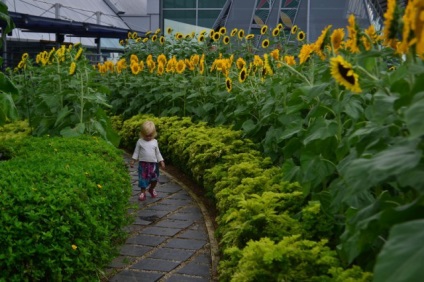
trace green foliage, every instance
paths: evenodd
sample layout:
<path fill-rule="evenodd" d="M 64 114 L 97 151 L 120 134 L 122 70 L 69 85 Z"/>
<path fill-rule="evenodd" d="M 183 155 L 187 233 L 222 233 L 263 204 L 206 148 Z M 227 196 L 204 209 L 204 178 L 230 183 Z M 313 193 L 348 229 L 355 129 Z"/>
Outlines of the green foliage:
<path fill-rule="evenodd" d="M 26 137 L 31 134 L 31 129 L 28 125 L 28 121 L 14 121 L 16 122 L 6 124 L 2 126 L 0 126 L 0 141 L 3 142 L 10 139 L 21 139 Z"/>
<path fill-rule="evenodd" d="M 25 138 L 20 141 L 12 140 L 7 141 L 8 145 L 16 151 L 15 156 L 7 161 L 0 162 L 0 199 L 1 207 L 0 226 L 0 239 L 2 246 L 0 253 L 0 280 L 15 281 L 66 281 L 75 280 L 86 281 L 100 279 L 103 269 L 117 254 L 117 245 L 122 243 L 126 236 L 122 228 L 130 222 L 127 212 L 131 187 L 128 172 L 122 160 L 121 152 L 100 139 L 93 137 L 67 138 Z"/>
<path fill-rule="evenodd" d="M 335 220 L 323 212 L 319 201 L 310 201 L 307 205 L 302 208 L 300 216 L 300 223 L 304 231 L 304 235 L 306 239 L 313 240 L 317 240 L 320 238 L 334 238 L 336 226 Z"/>
<path fill-rule="evenodd" d="M 263 238 L 258 241 L 252 241 L 248 243 L 239 262 L 235 272 L 230 281 L 308 281 L 331 281 L 327 274 L 330 268 L 340 266 L 336 256 L 336 252 L 331 250 L 326 245 L 325 239 L 318 242 L 305 240 L 301 240 L 299 235 L 292 236 L 288 236 L 276 243 L 268 238 Z"/>

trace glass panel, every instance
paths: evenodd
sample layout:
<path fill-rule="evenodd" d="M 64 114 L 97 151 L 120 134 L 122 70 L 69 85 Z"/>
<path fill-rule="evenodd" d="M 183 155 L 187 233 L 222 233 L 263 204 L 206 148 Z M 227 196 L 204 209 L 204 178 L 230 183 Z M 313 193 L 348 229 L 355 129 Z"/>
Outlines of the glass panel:
<path fill-rule="evenodd" d="M 203 10 L 199 10 L 198 13 L 199 18 L 198 19 L 198 25 L 204 27 L 208 28 L 212 28 L 220 12 L 220 10 L 206 10 L 208 11 Z"/>
<path fill-rule="evenodd" d="M 180 8 L 196 8 L 196 0 L 164 0 L 163 4 L 163 8 L 165 9 Z"/>
<path fill-rule="evenodd" d="M 196 14 L 195 10 L 165 10 L 163 11 L 164 19 L 168 19 L 184 23 L 195 25 L 196 23 Z"/>
<path fill-rule="evenodd" d="M 198 7 L 201 8 L 222 8 L 224 5 L 226 1 L 227 0 L 198 0 Z"/>

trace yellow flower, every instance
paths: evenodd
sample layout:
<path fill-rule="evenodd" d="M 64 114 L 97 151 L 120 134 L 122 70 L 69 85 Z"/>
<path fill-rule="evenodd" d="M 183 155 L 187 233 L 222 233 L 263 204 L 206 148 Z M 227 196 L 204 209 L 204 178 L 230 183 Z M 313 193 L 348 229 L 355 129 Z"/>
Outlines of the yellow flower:
<path fill-rule="evenodd" d="M 216 31 L 213 35 L 213 39 L 215 42 L 219 40 L 221 35 L 221 33 L 217 32 Z"/>
<path fill-rule="evenodd" d="M 29 56 L 28 53 L 24 53 L 22 56 L 22 60 L 27 60 L 28 56 Z"/>
<path fill-rule="evenodd" d="M 159 39 L 160 44 L 162 44 L 163 45 L 165 41 L 164 35 L 163 37 L 162 35 Z"/>
<path fill-rule="evenodd" d="M 161 29 L 159 27 L 157 30 L 156 28 L 155 34 L 157 34 L 161 32 Z"/>
<path fill-rule="evenodd" d="M 266 25 L 264 25 L 262 26 L 260 31 L 261 35 L 263 35 L 267 32 L 268 28 L 268 26 Z"/>
<path fill-rule="evenodd" d="M 277 27 L 273 29 L 272 34 L 274 37 L 278 36 L 280 32 L 280 29 Z"/>
<path fill-rule="evenodd" d="M 170 27 L 168 27 L 167 30 L 167 34 L 171 34 L 173 31 L 174 30 Z"/>
<path fill-rule="evenodd" d="M 18 69 L 21 69 L 26 67 L 26 65 L 25 61 L 21 60 L 18 64 Z"/>
<path fill-rule="evenodd" d="M 356 24 L 355 16 L 352 14 L 351 14 L 348 19 L 348 21 L 349 25 L 347 26 L 348 34 L 348 39 L 346 43 L 346 47 L 353 53 L 357 53 L 361 51 L 360 50 L 358 46 L 358 31 L 359 29 L 357 25 Z"/>
<path fill-rule="evenodd" d="M 236 35 L 238 31 L 238 29 L 237 28 L 233 28 L 233 29 L 230 34 L 232 37 Z"/>
<path fill-rule="evenodd" d="M 270 55 L 275 59 L 273 60 L 279 60 L 280 52 L 280 50 L 278 49 L 273 49 L 275 50 L 271 51 Z"/>
<path fill-rule="evenodd" d="M 152 36 L 151 41 L 154 42 L 157 40 L 157 35 L 156 34 Z"/>
<path fill-rule="evenodd" d="M 83 50 L 84 49 L 80 47 L 78 50 L 78 51 L 75 57 L 75 60 L 78 60 L 82 54 Z"/>
<path fill-rule="evenodd" d="M 308 60 L 314 49 L 314 48 L 313 44 L 304 44 L 301 49 L 299 55 L 299 59 L 300 59 L 299 63 L 302 64 Z"/>
<path fill-rule="evenodd" d="M 246 80 L 247 76 L 247 71 L 246 67 L 243 67 L 240 72 L 239 75 L 239 82 L 242 83 Z"/>
<path fill-rule="evenodd" d="M 261 45 L 263 49 L 264 48 L 267 48 L 270 44 L 270 43 L 269 39 L 264 39 L 266 40 L 263 40 Z"/>
<path fill-rule="evenodd" d="M 98 184 L 97 183 L 97 187 L 100 189 L 102 189 L 102 185 Z"/>
<path fill-rule="evenodd" d="M 134 61 L 133 62 L 132 60 L 131 65 L 130 67 L 133 74 L 136 75 L 140 72 L 140 67 L 138 62 Z"/>
<path fill-rule="evenodd" d="M 332 33 L 330 37 L 331 41 L 331 44 L 334 51 L 337 52 L 341 46 L 342 43 L 344 38 L 345 33 L 343 28 L 338 28 L 340 29 L 335 29 Z"/>
<path fill-rule="evenodd" d="M 243 39 L 244 37 L 244 30 L 242 29 L 241 28 L 238 32 L 238 37 L 239 39 Z"/>
<path fill-rule="evenodd" d="M 295 26 L 292 26 L 291 30 L 291 34 L 296 34 L 297 33 L 297 29 L 298 29 L 297 25 L 293 25 Z"/>
<path fill-rule="evenodd" d="M 340 84 L 344 86 L 348 89 L 355 93 L 358 93 L 362 91 L 359 85 L 359 76 L 353 70 L 352 65 L 348 62 L 344 60 L 342 56 L 338 56 L 330 59 L 331 69 L 331 73 L 334 79 Z"/>
<path fill-rule="evenodd" d="M 284 62 L 289 65 L 296 65 L 295 57 L 294 56 L 290 56 L 286 55 L 285 57 L 284 55 Z"/>
<path fill-rule="evenodd" d="M 71 246 L 73 250 L 76 250 L 78 248 L 75 244 L 71 244 L 73 245 Z"/>
<path fill-rule="evenodd" d="M 198 42 L 204 42 L 205 38 L 205 36 L 204 35 L 200 35 L 198 38 Z"/>
<path fill-rule="evenodd" d="M 76 70 L 76 63 L 74 62 L 72 62 L 70 66 L 69 73 L 69 75 L 74 75 Z"/>
<path fill-rule="evenodd" d="M 384 43 L 394 48 L 395 46 L 396 39 L 397 33 L 397 27 L 398 23 L 397 14 L 399 14 L 398 8 L 396 2 L 396 0 L 387 0 L 387 9 L 384 15 L 384 26 L 383 31 Z"/>
<path fill-rule="evenodd" d="M 279 30 L 283 29 L 283 24 L 281 23 L 279 23 L 276 28 L 280 29 Z"/>
<path fill-rule="evenodd" d="M 219 33 L 223 35 L 227 33 L 225 32 L 227 32 L 225 27 L 221 27 L 219 30 Z"/>
<path fill-rule="evenodd" d="M 161 61 L 158 65 L 157 72 L 158 75 L 162 75 L 164 73 L 165 69 L 165 67 L 163 63 Z"/>
<path fill-rule="evenodd" d="M 226 79 L 226 86 L 227 92 L 231 92 L 232 88 L 232 81 L 228 76 Z"/>
<path fill-rule="evenodd" d="M 132 54 L 131 53 L 130 60 L 131 63 L 134 61 L 138 63 L 139 61 L 138 57 L 136 56 L 138 55 Z"/>
<path fill-rule="evenodd" d="M 230 37 L 228 36 L 224 36 L 223 41 L 225 45 L 229 44 L 230 40 Z"/>
<path fill-rule="evenodd" d="M 332 25 L 328 25 L 323 29 L 321 34 L 318 38 L 314 44 L 314 50 L 319 56 L 322 60 L 325 60 L 325 55 L 323 51 L 326 44 L 328 32 Z"/>
<path fill-rule="evenodd" d="M 238 69 L 241 69 L 246 66 L 246 64 L 245 60 L 241 57 L 236 60 L 236 65 Z"/>
<path fill-rule="evenodd" d="M 300 31 L 297 35 L 297 40 L 299 41 L 303 41 L 304 40 L 306 36 L 304 32 L 302 31 Z"/>
<path fill-rule="evenodd" d="M 254 38 L 254 34 L 248 34 L 245 38 L 246 40 L 250 40 Z"/>
<path fill-rule="evenodd" d="M 177 73 L 181 74 L 182 73 L 183 73 L 186 67 L 185 61 L 183 60 L 179 60 L 176 66 L 176 69 Z"/>

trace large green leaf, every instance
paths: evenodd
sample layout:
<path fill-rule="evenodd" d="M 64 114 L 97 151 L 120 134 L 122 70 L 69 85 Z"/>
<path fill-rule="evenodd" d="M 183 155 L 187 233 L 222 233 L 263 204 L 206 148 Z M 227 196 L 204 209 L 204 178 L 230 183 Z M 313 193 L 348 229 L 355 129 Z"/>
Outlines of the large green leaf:
<path fill-rule="evenodd" d="M 323 140 L 329 137 L 336 135 L 338 127 L 336 122 L 332 120 L 327 120 L 323 118 L 318 118 L 315 123 L 311 126 L 306 137 L 302 142 L 306 145 L 310 142 L 318 139 Z"/>
<path fill-rule="evenodd" d="M 399 176 L 409 171 L 418 165 L 422 156 L 422 151 L 416 148 L 418 144 L 415 142 L 407 142 L 390 147 L 385 150 L 378 153 L 370 158 L 358 158 L 351 161 L 349 165 L 345 166 L 341 172 L 348 186 L 349 191 L 346 195 L 348 198 L 359 193 L 384 181 L 393 176 Z"/>
<path fill-rule="evenodd" d="M 411 106 L 405 111 L 405 119 L 412 138 L 416 138 L 424 135 L 424 121 L 423 123 L 424 117 L 424 93 L 421 93 L 415 97 L 421 99 L 415 99 L 415 100 Z"/>
<path fill-rule="evenodd" d="M 374 269 L 374 282 L 398 282 L 423 281 L 424 273 L 423 263 L 424 259 L 424 246 L 423 242 L 424 234 L 424 219 L 420 219 L 404 223 L 394 226 L 390 232 L 389 238 L 377 258 L 377 262 Z"/>

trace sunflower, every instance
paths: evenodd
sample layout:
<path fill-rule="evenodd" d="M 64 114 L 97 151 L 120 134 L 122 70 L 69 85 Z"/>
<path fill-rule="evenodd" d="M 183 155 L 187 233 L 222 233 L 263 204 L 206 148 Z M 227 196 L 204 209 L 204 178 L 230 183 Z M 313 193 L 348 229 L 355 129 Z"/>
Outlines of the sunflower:
<path fill-rule="evenodd" d="M 230 40 L 230 37 L 228 36 L 224 36 L 223 41 L 225 45 L 229 44 Z"/>
<path fill-rule="evenodd" d="M 144 43 L 146 43 L 149 39 L 150 38 L 146 37 L 141 41 Z"/>
<path fill-rule="evenodd" d="M 397 37 L 398 23 L 399 16 L 400 12 L 395 0 L 388 0 L 387 3 L 387 9 L 384 15 L 384 26 L 383 31 L 384 43 L 388 45 L 388 46 L 395 47 Z"/>
<path fill-rule="evenodd" d="M 202 74 L 204 73 L 205 68 L 205 64 L 204 59 L 201 59 L 198 66 L 199 68 L 199 73 Z"/>
<path fill-rule="evenodd" d="M 156 28 L 155 34 L 159 34 L 161 31 L 161 29 L 159 27 L 157 30 Z"/>
<path fill-rule="evenodd" d="M 294 56 L 285 55 L 283 59 L 286 64 L 289 65 L 296 65 L 296 61 Z"/>
<path fill-rule="evenodd" d="M 205 36 L 204 35 L 200 35 L 198 39 L 198 42 L 204 42 L 205 40 Z"/>
<path fill-rule="evenodd" d="M 70 66 L 69 73 L 69 75 L 74 75 L 76 70 L 76 66 L 77 66 L 75 62 L 72 62 Z"/>
<path fill-rule="evenodd" d="M 240 83 L 242 83 L 246 80 L 247 76 L 247 71 L 246 67 L 243 67 L 239 73 L 239 74 L 238 78 Z"/>
<path fill-rule="evenodd" d="M 278 36 L 280 32 L 280 29 L 277 27 L 273 29 L 272 34 L 274 37 Z"/>
<path fill-rule="evenodd" d="M 163 45 L 165 41 L 164 35 L 163 37 L 162 35 L 159 39 L 160 44 L 162 44 Z"/>
<path fill-rule="evenodd" d="M 275 50 L 271 51 L 270 55 L 275 59 L 273 60 L 279 60 L 280 54 L 280 50 L 278 49 L 273 49 Z"/>
<path fill-rule="evenodd" d="M 231 32 L 230 34 L 232 37 L 236 35 L 238 31 L 237 27 L 236 29 L 235 27 Z"/>
<path fill-rule="evenodd" d="M 161 63 L 165 65 L 167 63 L 167 59 L 165 54 L 161 53 L 163 54 L 160 54 L 157 58 L 157 62 L 160 63 Z"/>
<path fill-rule="evenodd" d="M 174 30 L 170 27 L 168 27 L 167 30 L 167 34 L 171 34 L 173 31 Z"/>
<path fill-rule="evenodd" d="M 281 23 L 279 23 L 276 28 L 279 28 L 277 29 L 282 30 L 283 28 L 283 24 Z"/>
<path fill-rule="evenodd" d="M 270 64 L 269 63 L 269 58 L 268 54 L 264 54 L 264 70 L 265 70 L 263 74 L 266 75 L 264 74 L 272 76 L 274 73 Z"/>
<path fill-rule="evenodd" d="M 83 48 L 79 48 L 77 53 L 75 57 L 75 60 L 78 60 L 82 54 L 83 50 Z"/>
<path fill-rule="evenodd" d="M 29 56 L 28 53 L 25 53 L 23 54 L 21 59 L 23 60 L 27 60 Z"/>
<path fill-rule="evenodd" d="M 264 39 L 266 40 L 263 40 L 261 45 L 263 49 L 264 48 L 268 48 L 270 44 L 270 43 L 269 39 Z"/>
<path fill-rule="evenodd" d="M 322 60 L 325 60 L 325 55 L 323 51 L 325 49 L 326 41 L 327 43 L 328 33 L 329 29 L 333 26 L 331 25 L 327 25 L 322 31 L 321 35 L 319 36 L 314 44 L 314 50 L 319 56 Z"/>
<path fill-rule="evenodd" d="M 344 86 L 348 89 L 355 93 L 361 92 L 361 89 L 359 85 L 359 79 L 358 74 L 354 73 L 352 66 L 349 62 L 345 61 L 342 56 L 338 56 L 330 59 L 331 69 L 331 73 L 334 79 L 340 84 Z"/>
<path fill-rule="evenodd" d="M 246 40 L 250 40 L 254 38 L 254 34 L 248 34 L 245 38 Z"/>
<path fill-rule="evenodd" d="M 301 49 L 299 55 L 300 62 L 298 63 L 302 64 L 308 60 L 314 49 L 314 48 L 313 44 L 304 44 Z"/>
<path fill-rule="evenodd" d="M 358 35 L 359 27 L 357 26 L 355 16 L 351 14 L 348 19 L 348 21 L 349 25 L 347 26 L 348 34 L 348 39 L 346 43 L 346 47 L 353 53 L 357 53 L 361 51 L 360 50 L 358 46 Z"/>
<path fill-rule="evenodd" d="M 131 36 L 132 39 L 136 39 L 138 37 L 138 33 L 134 31 Z"/>
<path fill-rule="evenodd" d="M 338 29 L 335 29 L 332 33 L 330 37 L 331 41 L 331 44 L 334 51 L 337 52 L 341 46 L 342 43 L 345 35 L 343 27 Z"/>
<path fill-rule="evenodd" d="M 227 31 L 225 27 L 221 27 L 219 30 L 219 33 L 222 35 L 226 34 Z"/>
<path fill-rule="evenodd" d="M 257 55 L 254 55 L 254 59 L 253 64 L 255 67 L 262 67 L 264 63 L 261 57 Z"/>
<path fill-rule="evenodd" d="M 131 64 L 130 69 L 131 67 L 131 72 L 135 75 L 137 75 L 140 71 L 140 67 L 138 62 L 133 61 Z"/>
<path fill-rule="evenodd" d="M 221 34 L 219 32 L 215 32 L 213 35 L 212 39 L 216 42 L 220 39 Z"/>
<path fill-rule="evenodd" d="M 156 34 L 152 36 L 151 41 L 154 42 L 157 40 L 157 35 Z"/>
<path fill-rule="evenodd" d="M 268 28 L 268 26 L 266 25 L 264 25 L 262 26 L 260 31 L 261 35 L 263 35 L 267 32 Z"/>
<path fill-rule="evenodd" d="M 244 30 L 242 29 L 241 28 L 238 32 L 238 37 L 239 39 L 243 39 L 244 37 Z"/>
<path fill-rule="evenodd" d="M 140 71 L 141 73 L 144 69 L 145 68 L 144 61 L 140 61 L 139 64 Z"/>
<path fill-rule="evenodd" d="M 24 60 L 21 60 L 18 64 L 18 69 L 26 68 L 26 64 Z"/>
<path fill-rule="evenodd" d="M 238 69 L 241 69 L 246 66 L 246 61 L 241 57 L 236 60 L 236 65 Z"/>
<path fill-rule="evenodd" d="M 182 74 L 184 71 L 186 67 L 185 61 L 183 60 L 179 60 L 176 66 L 176 69 L 177 73 Z"/>
<path fill-rule="evenodd" d="M 138 63 L 139 61 L 138 57 L 136 56 L 138 55 L 132 54 L 131 53 L 130 60 L 131 63 L 134 61 Z"/>
<path fill-rule="evenodd" d="M 160 63 L 158 64 L 157 73 L 159 76 L 163 75 L 165 71 L 165 67 L 163 63 Z"/>
<path fill-rule="evenodd" d="M 176 39 L 182 39 L 183 38 L 183 34 L 182 34 L 178 32 L 177 32 L 175 36 Z"/>
<path fill-rule="evenodd" d="M 300 31 L 297 35 L 297 40 L 299 41 L 303 41 L 304 40 L 306 36 L 304 32 L 302 31 Z"/>
<path fill-rule="evenodd" d="M 292 26 L 291 30 L 291 34 L 296 34 L 298 29 L 297 25 L 293 25 L 295 26 Z"/>
<path fill-rule="evenodd" d="M 232 88 L 232 81 L 228 76 L 226 79 L 226 86 L 227 92 L 231 92 Z"/>

